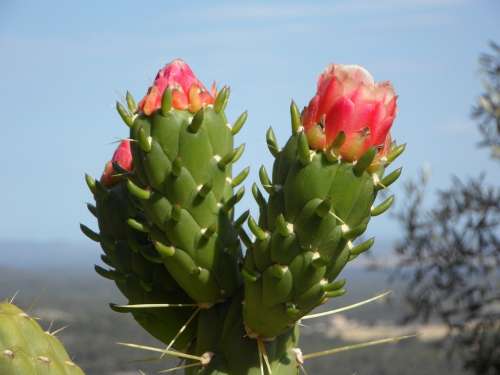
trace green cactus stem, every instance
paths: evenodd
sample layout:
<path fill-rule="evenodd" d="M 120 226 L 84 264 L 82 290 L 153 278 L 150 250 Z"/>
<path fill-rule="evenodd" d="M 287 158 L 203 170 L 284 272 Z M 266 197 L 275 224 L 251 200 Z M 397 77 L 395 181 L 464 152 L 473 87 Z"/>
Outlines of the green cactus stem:
<path fill-rule="evenodd" d="M 42 329 L 35 319 L 10 302 L 6 301 L 0 303 L 0 375 L 29 375 L 33 374 L 68 375 L 83 375 L 84 373 L 70 358 L 63 345 L 56 336 L 56 332 L 49 332 Z"/>

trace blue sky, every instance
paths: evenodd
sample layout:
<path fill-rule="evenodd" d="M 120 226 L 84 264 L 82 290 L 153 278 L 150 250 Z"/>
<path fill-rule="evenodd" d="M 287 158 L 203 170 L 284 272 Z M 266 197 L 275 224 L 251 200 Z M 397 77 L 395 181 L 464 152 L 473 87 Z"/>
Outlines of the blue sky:
<path fill-rule="evenodd" d="M 128 89 L 140 99 L 160 66 L 176 57 L 183 57 L 205 83 L 230 84 L 233 91 L 227 114 L 231 120 L 244 110 L 249 110 L 249 121 L 236 140 L 247 144 L 247 151 L 238 164 L 237 171 L 250 163 L 252 170 L 251 180 L 255 180 L 260 163 L 270 167 L 272 160 L 265 146 L 265 130 L 272 125 L 282 145 L 290 132 L 288 109 L 291 97 L 302 107 L 314 93 L 316 77 L 329 62 L 362 64 L 379 80 L 392 80 L 399 96 L 399 114 L 392 133 L 399 142 L 408 142 L 408 150 L 396 164 L 404 166 L 404 178 L 413 177 L 422 165 L 431 165 L 433 189 L 447 186 L 450 175 L 475 176 L 482 170 L 489 170 L 489 181 L 500 180 L 499 166 L 488 160 L 488 151 L 477 151 L 478 134 L 469 116 L 471 106 L 481 90 L 477 61 L 479 53 L 486 51 L 488 40 L 500 41 L 500 4 L 496 1 L 471 0 L 287 1 L 222 2 L 214 1 L 115 1 L 19 1 L 3 0 L 0 4 L 0 100 L 2 139 L 0 158 L 2 162 L 0 239 L 11 239 L 84 241 L 78 229 L 79 222 L 92 223 L 92 217 L 86 212 L 85 203 L 91 199 L 83 180 L 84 171 L 98 177 L 116 145 L 112 143 L 128 133 L 114 110 L 114 104 Z M 376 218 L 369 231 L 386 238 L 393 237 L 398 226 L 389 218 Z M 249 195 L 241 202 L 244 207 L 255 206 Z"/>

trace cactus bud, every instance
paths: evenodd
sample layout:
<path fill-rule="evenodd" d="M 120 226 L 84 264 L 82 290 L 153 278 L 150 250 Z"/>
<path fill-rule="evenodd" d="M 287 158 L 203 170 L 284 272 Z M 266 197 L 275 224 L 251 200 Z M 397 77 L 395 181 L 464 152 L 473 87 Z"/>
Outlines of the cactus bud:
<path fill-rule="evenodd" d="M 330 147 L 339 133 L 343 131 L 347 137 L 338 151 L 344 160 L 351 161 L 360 159 L 372 146 L 383 152 L 387 152 L 385 145 L 391 127 L 396 114 L 396 103 L 397 97 L 390 83 L 386 82 L 376 83 L 370 73 L 360 66 L 354 65 L 343 65 L 331 64 L 319 77 L 316 94 L 302 113 L 302 122 L 307 134 L 310 146 L 315 149 L 321 149 Z"/>
<path fill-rule="evenodd" d="M 214 103 L 215 87 L 213 86 L 210 93 L 196 77 L 191 69 L 183 60 L 175 59 L 158 72 L 153 84 L 149 89 L 144 98 L 139 102 L 138 107 L 144 114 L 149 115 L 161 107 L 165 90 L 168 88 L 172 89 L 172 98 L 168 97 L 169 101 L 171 100 L 171 105 L 177 109 L 186 109 L 194 113 L 206 105 Z"/>
<path fill-rule="evenodd" d="M 133 166 L 132 156 L 130 144 L 130 140 L 122 140 L 118 147 L 115 151 L 111 160 L 106 164 L 105 169 L 101 177 L 101 182 L 104 186 L 109 187 L 115 184 L 119 181 L 119 177 L 117 176 L 112 164 L 116 163 L 123 171 L 131 171 Z"/>

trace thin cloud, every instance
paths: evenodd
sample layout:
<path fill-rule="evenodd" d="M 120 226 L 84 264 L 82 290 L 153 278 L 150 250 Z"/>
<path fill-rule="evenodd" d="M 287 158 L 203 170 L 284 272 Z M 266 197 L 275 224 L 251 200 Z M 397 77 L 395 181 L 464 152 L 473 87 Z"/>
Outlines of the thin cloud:
<path fill-rule="evenodd" d="M 204 11 L 195 18 L 199 18 L 210 21 L 222 19 L 227 20 L 288 19 L 306 18 L 313 17 L 326 17 L 338 15 L 343 13 L 366 12 L 381 11 L 379 12 L 410 10 L 429 10 L 440 9 L 459 6 L 465 4 L 468 0 L 380 0 L 376 2 L 369 0 L 360 0 L 356 1 L 346 1 L 333 4 L 320 4 L 276 3 L 271 4 L 267 3 L 258 3 L 242 5 L 228 3 L 213 7 L 209 10 Z M 190 12 L 191 16 L 194 14 Z"/>

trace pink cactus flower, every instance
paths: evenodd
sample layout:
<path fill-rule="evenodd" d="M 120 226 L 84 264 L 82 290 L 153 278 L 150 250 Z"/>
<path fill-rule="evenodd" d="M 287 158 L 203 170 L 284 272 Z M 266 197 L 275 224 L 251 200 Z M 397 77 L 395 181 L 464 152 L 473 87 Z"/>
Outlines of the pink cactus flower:
<path fill-rule="evenodd" d="M 152 85 L 145 96 L 138 104 L 139 110 L 148 115 L 160 108 L 164 91 L 168 88 L 172 88 L 172 106 L 177 109 L 184 110 L 188 110 L 192 112 L 196 112 L 201 108 L 209 104 L 213 104 L 217 92 L 214 84 L 209 92 L 196 77 L 190 67 L 182 59 L 175 59 L 159 71 Z"/>
<path fill-rule="evenodd" d="M 375 83 L 370 73 L 361 66 L 332 64 L 319 76 L 316 94 L 302 113 L 302 121 L 311 149 L 327 149 L 342 130 L 346 136 L 345 141 L 338 151 L 343 159 L 349 161 L 358 160 L 370 147 L 376 147 L 380 150 L 377 159 L 386 154 L 391 145 L 389 132 L 396 115 L 397 97 L 390 82 Z"/>
<path fill-rule="evenodd" d="M 109 187 L 114 185 L 119 181 L 119 177 L 114 175 L 117 173 L 115 172 L 113 167 L 113 163 L 117 163 L 121 168 L 127 171 L 131 171 L 133 167 L 133 163 L 131 149 L 130 140 L 122 140 L 119 145 L 115 151 L 111 160 L 106 165 L 103 173 L 100 180 L 103 185 Z"/>

